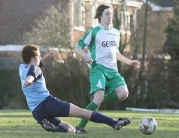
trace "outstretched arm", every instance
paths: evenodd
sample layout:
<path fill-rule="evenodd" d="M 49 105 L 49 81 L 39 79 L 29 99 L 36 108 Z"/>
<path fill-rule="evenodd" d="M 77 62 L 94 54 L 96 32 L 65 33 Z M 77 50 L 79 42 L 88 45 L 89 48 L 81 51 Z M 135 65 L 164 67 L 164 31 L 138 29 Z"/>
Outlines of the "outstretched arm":
<path fill-rule="evenodd" d="M 82 48 L 82 47 L 79 46 L 75 48 L 76 53 L 77 53 L 82 56 L 85 62 L 88 63 L 92 63 L 92 59 L 91 58 Z"/>
<path fill-rule="evenodd" d="M 53 50 L 52 49 L 49 53 L 44 56 L 41 60 L 42 64 L 44 64 L 49 58 L 54 56 L 56 53 L 57 52 Z"/>
<path fill-rule="evenodd" d="M 134 67 L 139 68 L 140 64 L 141 63 L 137 60 L 132 60 L 127 58 L 119 53 L 116 54 L 117 60 L 118 60 L 127 64 Z"/>
<path fill-rule="evenodd" d="M 34 79 L 34 77 L 33 76 L 29 76 L 26 78 L 26 82 L 25 80 L 24 86 L 28 86 L 32 84 Z"/>

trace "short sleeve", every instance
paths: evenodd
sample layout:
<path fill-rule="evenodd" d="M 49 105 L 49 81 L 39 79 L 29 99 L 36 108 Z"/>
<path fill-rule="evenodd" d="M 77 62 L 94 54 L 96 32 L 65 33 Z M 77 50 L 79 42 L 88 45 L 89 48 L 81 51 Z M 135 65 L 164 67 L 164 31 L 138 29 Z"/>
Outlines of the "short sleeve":
<path fill-rule="evenodd" d="M 92 37 L 92 30 L 89 30 L 78 42 L 76 46 L 76 47 L 81 46 L 82 48 L 86 47 L 90 44 Z"/>
<path fill-rule="evenodd" d="M 27 76 L 28 77 L 29 76 L 33 76 L 34 77 L 34 81 L 36 81 L 40 76 L 41 78 L 42 72 L 41 70 L 40 67 L 35 66 L 31 65 L 28 71 Z"/>

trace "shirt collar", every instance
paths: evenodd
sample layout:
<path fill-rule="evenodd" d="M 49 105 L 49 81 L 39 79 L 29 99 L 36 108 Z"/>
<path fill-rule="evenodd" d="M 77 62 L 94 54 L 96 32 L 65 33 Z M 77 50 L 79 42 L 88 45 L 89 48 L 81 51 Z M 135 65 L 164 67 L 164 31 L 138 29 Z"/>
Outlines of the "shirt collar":
<path fill-rule="evenodd" d="M 113 28 L 111 24 L 110 28 L 103 28 L 105 27 L 101 25 L 103 24 L 98 23 L 100 24 L 98 26 L 103 29 L 107 30 L 111 30 Z"/>

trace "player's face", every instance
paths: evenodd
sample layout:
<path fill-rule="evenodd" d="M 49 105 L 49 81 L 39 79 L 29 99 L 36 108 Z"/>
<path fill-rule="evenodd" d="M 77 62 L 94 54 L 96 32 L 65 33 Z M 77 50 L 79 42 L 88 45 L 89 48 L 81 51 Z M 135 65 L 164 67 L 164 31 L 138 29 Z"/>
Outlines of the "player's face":
<path fill-rule="evenodd" d="M 109 9 L 105 9 L 102 14 L 101 19 L 101 24 L 109 25 L 112 24 L 112 20 L 113 14 L 112 9 L 108 8 Z"/>
<path fill-rule="evenodd" d="M 38 66 L 39 66 L 41 58 L 40 52 L 38 51 L 37 50 L 37 55 L 36 56 L 32 58 L 33 65 Z"/>

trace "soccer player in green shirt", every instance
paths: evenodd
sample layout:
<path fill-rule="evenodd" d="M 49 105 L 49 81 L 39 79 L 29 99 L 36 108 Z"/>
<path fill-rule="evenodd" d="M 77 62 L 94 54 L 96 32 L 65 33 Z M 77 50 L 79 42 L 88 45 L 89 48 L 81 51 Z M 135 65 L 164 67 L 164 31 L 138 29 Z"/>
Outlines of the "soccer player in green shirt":
<path fill-rule="evenodd" d="M 126 84 L 124 79 L 118 72 L 117 64 L 117 60 L 125 63 L 131 66 L 138 68 L 141 63 L 137 60 L 131 60 L 120 54 L 119 50 L 120 34 L 119 30 L 113 28 L 112 23 L 113 12 L 111 7 L 107 5 L 100 5 L 96 10 L 95 18 L 99 20 L 99 25 L 96 27 L 88 31 L 78 42 L 75 48 L 75 51 L 84 58 L 85 61 L 91 69 L 90 72 L 90 94 L 93 94 L 94 96 L 93 100 L 92 100 L 85 109 L 94 111 L 98 109 L 101 103 L 109 103 L 117 101 L 121 101 L 128 97 L 129 92 Z M 89 120 L 82 118 L 80 124 L 76 127 L 77 133 L 87 133 L 85 127 L 88 121 Z M 121 124 L 130 118 L 120 118 Z M 84 46 L 88 48 L 88 54 L 83 50 Z"/>

